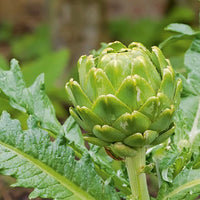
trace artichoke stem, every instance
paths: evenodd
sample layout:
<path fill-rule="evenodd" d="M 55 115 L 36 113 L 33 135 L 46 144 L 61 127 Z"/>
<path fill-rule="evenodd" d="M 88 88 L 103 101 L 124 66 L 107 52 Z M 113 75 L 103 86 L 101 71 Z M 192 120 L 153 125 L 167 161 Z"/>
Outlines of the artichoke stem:
<path fill-rule="evenodd" d="M 133 157 L 126 157 L 126 159 L 125 160 L 129 178 L 133 198 L 131 199 L 136 200 L 150 200 L 147 184 L 146 178 L 146 174 L 140 171 L 145 167 L 146 155 L 145 147 L 141 147 L 143 148 L 139 148 L 138 151 L 137 155 Z"/>

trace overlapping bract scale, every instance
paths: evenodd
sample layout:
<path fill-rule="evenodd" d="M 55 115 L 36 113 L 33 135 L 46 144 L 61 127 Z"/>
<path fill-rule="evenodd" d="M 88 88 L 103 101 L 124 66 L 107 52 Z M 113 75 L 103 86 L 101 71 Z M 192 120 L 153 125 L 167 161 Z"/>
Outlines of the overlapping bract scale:
<path fill-rule="evenodd" d="M 115 91 L 111 83 L 102 69 L 98 69 L 93 67 L 89 71 L 85 81 L 85 90 L 90 100 L 95 101 L 100 95 L 113 94 L 115 93 Z"/>
<path fill-rule="evenodd" d="M 79 59 L 78 64 L 79 78 L 80 84 L 72 79 L 66 84 L 67 95 L 74 107 L 69 109 L 71 114 L 83 129 L 88 133 L 84 135 L 85 140 L 100 146 L 105 146 L 118 156 L 125 157 L 134 155 L 137 148 L 147 145 L 155 145 L 163 142 L 174 132 L 175 126 L 173 122 L 174 113 L 179 104 L 181 89 L 182 89 L 181 80 L 177 79 L 169 61 L 165 58 L 158 46 L 152 48 L 152 53 L 139 43 L 132 43 L 127 47 L 119 42 L 114 42 L 109 44 L 97 57 L 89 56 L 83 56 Z"/>

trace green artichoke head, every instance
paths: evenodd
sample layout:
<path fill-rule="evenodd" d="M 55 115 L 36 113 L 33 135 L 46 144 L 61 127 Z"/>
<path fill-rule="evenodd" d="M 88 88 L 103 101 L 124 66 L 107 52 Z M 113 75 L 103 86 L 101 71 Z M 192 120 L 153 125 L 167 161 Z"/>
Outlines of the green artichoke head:
<path fill-rule="evenodd" d="M 85 140 L 94 144 L 105 147 L 120 157 L 133 156 L 136 149 L 148 145 L 155 145 L 161 143 L 169 137 L 174 131 L 173 115 L 180 101 L 181 85 L 181 80 L 175 78 L 175 74 L 170 63 L 163 55 L 161 51 L 158 47 L 153 47 L 151 52 L 146 49 L 141 43 L 132 43 L 127 47 L 119 42 L 108 43 L 108 46 L 97 56 L 90 55 L 81 57 L 78 62 L 79 83 L 71 79 L 66 85 L 67 96 L 73 105 L 70 109 L 70 113 L 82 128 L 88 133 L 84 135 Z"/>

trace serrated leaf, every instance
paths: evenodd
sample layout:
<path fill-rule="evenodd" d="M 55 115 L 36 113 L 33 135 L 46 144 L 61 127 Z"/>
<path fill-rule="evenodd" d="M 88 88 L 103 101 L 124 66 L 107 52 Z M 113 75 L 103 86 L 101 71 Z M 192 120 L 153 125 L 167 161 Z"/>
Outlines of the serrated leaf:
<path fill-rule="evenodd" d="M 180 106 L 181 111 L 182 109 L 183 116 L 185 116 L 186 124 L 186 130 L 190 138 L 190 141 L 193 142 L 196 136 L 200 130 L 200 97 L 198 96 L 193 96 L 191 95 L 187 97 L 182 99 Z"/>
<path fill-rule="evenodd" d="M 65 138 L 67 138 L 68 139 L 70 143 L 74 143 L 77 148 L 81 151 L 83 149 L 85 149 L 84 141 L 81 130 L 80 129 L 78 125 L 75 120 L 74 120 L 72 116 L 70 116 L 65 122 L 62 127 L 63 129 L 64 135 L 65 133 Z"/>
<path fill-rule="evenodd" d="M 184 62 L 189 72 L 188 71 L 187 79 L 183 78 L 183 86 L 185 87 L 185 91 L 190 90 L 192 91 L 190 92 L 185 93 L 186 96 L 182 98 L 180 106 L 180 108 L 182 112 L 185 117 L 186 124 L 186 128 L 190 139 L 189 139 L 191 143 L 199 141 L 197 138 L 200 132 L 200 91 L 199 93 L 200 83 L 199 79 L 200 75 L 200 35 L 197 35 L 195 39 L 193 41 L 190 47 L 186 53 Z M 197 152 L 198 146 L 195 150 L 195 146 L 193 149 L 195 151 Z"/>
<path fill-rule="evenodd" d="M 194 89 L 196 92 L 196 94 L 200 95 L 200 89 L 199 91 L 200 83 L 199 79 L 200 75 L 200 33 L 193 41 L 190 47 L 186 53 L 185 56 L 184 63 L 187 68 L 189 71 L 187 81 Z"/>
<path fill-rule="evenodd" d="M 11 62 L 11 69 L 8 71 L 0 70 L 0 88 L 4 93 L 10 100 L 10 105 L 16 109 L 17 109 L 28 114 L 35 115 L 38 119 L 40 122 L 42 127 L 47 129 L 51 131 L 55 134 L 58 134 L 61 126 L 55 116 L 55 111 L 52 104 L 49 99 L 45 92 L 44 79 L 44 75 L 42 74 L 38 76 L 34 83 L 29 87 L 27 88 L 25 83 L 17 61 L 13 59 Z"/>
<path fill-rule="evenodd" d="M 193 197 L 192 199 L 195 199 L 200 193 L 199 186 L 200 188 L 200 170 L 185 169 L 173 180 L 173 184 L 166 184 L 168 183 L 163 184 L 158 194 L 157 199 L 158 200 L 184 200 L 182 199 L 187 200 L 191 199 L 191 196 Z"/>
<path fill-rule="evenodd" d="M 22 131 L 18 120 L 12 120 L 8 113 L 4 112 L 1 117 L 0 122 L 0 174 L 9 175 L 16 177 L 17 181 L 13 186 L 32 187 L 36 189 L 30 194 L 30 198 L 40 197 L 44 198 L 63 199 L 61 200 L 68 199 L 86 200 L 93 199 L 101 200 L 103 199 L 107 200 L 114 199 L 118 200 L 119 198 L 117 194 L 111 186 L 105 184 L 101 178 L 96 173 L 94 169 L 94 165 L 92 164 L 90 156 L 85 155 L 78 161 L 75 160 L 75 155 L 72 149 L 65 144 L 61 144 L 58 140 L 51 142 L 47 132 L 37 127 L 37 122 L 34 117 L 30 117 L 28 123 L 29 130 Z"/>

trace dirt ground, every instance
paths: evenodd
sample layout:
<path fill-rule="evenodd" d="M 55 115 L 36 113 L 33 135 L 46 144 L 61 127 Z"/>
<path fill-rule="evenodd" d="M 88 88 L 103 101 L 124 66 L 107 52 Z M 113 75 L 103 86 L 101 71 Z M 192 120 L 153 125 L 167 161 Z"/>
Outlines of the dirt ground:
<path fill-rule="evenodd" d="M 16 181 L 14 179 L 10 177 L 0 176 L 0 200 L 29 200 L 29 198 L 28 197 L 32 190 L 33 189 L 17 188 L 13 188 L 8 185 L 10 185 Z M 37 198 L 33 200 L 41 200 L 41 198 Z M 46 200 L 48 200 L 47 198 Z"/>

